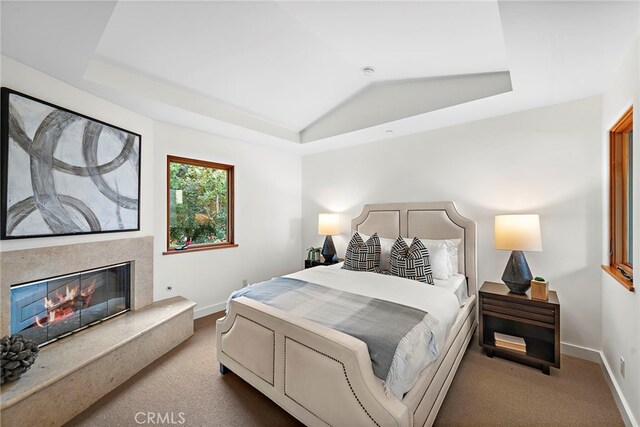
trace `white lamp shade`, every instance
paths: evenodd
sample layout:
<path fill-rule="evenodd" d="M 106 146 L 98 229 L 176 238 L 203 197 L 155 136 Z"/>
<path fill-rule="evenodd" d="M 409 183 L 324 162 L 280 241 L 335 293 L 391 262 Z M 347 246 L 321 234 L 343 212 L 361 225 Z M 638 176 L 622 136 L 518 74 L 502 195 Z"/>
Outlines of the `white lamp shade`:
<path fill-rule="evenodd" d="M 503 250 L 534 251 L 542 251 L 541 235 L 539 217 L 537 214 L 517 214 L 513 215 L 499 215 L 495 216 L 495 248 Z"/>
<path fill-rule="evenodd" d="M 318 234 L 327 236 L 328 235 L 336 235 L 340 234 L 339 215 L 334 213 L 320 213 L 318 221 Z"/>

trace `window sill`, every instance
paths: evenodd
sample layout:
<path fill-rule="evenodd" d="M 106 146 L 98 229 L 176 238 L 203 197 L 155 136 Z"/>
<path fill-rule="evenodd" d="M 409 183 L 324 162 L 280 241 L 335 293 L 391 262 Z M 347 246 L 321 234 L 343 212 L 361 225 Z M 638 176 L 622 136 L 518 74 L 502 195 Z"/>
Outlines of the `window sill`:
<path fill-rule="evenodd" d="M 600 267 L 614 279 L 628 290 L 631 292 L 634 292 L 634 287 L 633 283 L 624 277 L 619 271 L 614 268 L 610 266 L 603 265 Z"/>
<path fill-rule="evenodd" d="M 238 244 L 234 244 L 229 243 L 229 244 L 210 245 L 204 246 L 198 246 L 188 247 L 182 250 L 171 249 L 161 253 L 163 255 L 169 255 L 185 253 L 196 252 L 201 251 L 221 249 L 232 248 L 238 247 Z"/>

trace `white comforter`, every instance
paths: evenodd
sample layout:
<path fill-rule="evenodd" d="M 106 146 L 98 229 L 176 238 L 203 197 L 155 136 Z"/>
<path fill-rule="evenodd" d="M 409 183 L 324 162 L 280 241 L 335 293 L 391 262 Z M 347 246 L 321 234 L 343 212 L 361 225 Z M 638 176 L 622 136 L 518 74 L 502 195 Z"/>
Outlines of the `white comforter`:
<path fill-rule="evenodd" d="M 344 291 L 384 300 L 416 308 L 429 313 L 439 322 L 434 328 L 435 344 L 438 352 L 443 348 L 448 333 L 456 319 L 460 305 L 457 296 L 450 290 L 407 279 L 370 272 L 359 272 L 342 270 L 341 263 L 333 266 L 311 268 L 285 276 Z M 425 361 L 430 359 L 426 345 L 416 349 L 412 356 L 402 368 L 402 372 L 395 380 L 395 384 L 385 385 L 397 392 L 393 393 L 401 396 L 412 388 L 425 365 Z"/>

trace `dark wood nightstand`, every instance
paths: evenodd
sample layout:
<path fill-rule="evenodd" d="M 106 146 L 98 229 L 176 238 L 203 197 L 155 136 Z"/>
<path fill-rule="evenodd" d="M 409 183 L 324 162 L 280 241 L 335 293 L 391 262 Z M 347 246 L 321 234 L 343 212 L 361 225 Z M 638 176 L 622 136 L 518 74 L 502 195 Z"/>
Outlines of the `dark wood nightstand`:
<path fill-rule="evenodd" d="M 549 291 L 548 301 L 532 299 L 529 291 L 525 294 L 513 294 L 503 283 L 485 282 L 479 290 L 479 307 L 480 311 L 479 334 L 479 345 L 484 348 L 489 357 L 496 355 L 541 369 L 545 374 L 549 375 L 551 366 L 560 368 L 560 304 L 555 291 Z M 526 344 L 526 353 L 500 347 L 496 347 L 494 337 L 495 332 L 523 338 Z"/>
<path fill-rule="evenodd" d="M 305 260 L 305 269 L 306 269 L 318 266 L 323 266 L 321 265 L 327 266 L 336 264 L 340 262 L 344 261 L 344 259 L 338 259 L 338 261 L 337 262 L 317 261 Z"/>

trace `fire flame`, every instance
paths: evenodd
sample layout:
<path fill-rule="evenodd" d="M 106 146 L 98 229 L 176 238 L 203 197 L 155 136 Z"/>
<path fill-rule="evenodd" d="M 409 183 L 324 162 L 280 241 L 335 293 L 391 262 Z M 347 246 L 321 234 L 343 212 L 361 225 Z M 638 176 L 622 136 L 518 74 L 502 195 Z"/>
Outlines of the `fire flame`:
<path fill-rule="evenodd" d="M 47 311 L 47 315 L 41 318 L 37 315 L 36 320 L 36 324 L 40 327 L 45 327 L 56 321 L 60 321 L 69 316 L 79 309 L 88 307 L 90 306 L 91 298 L 95 290 L 96 283 L 94 278 L 91 284 L 80 292 L 78 287 L 72 287 L 71 290 L 67 284 L 64 296 L 57 291 L 53 299 L 44 298 L 44 307 Z"/>

